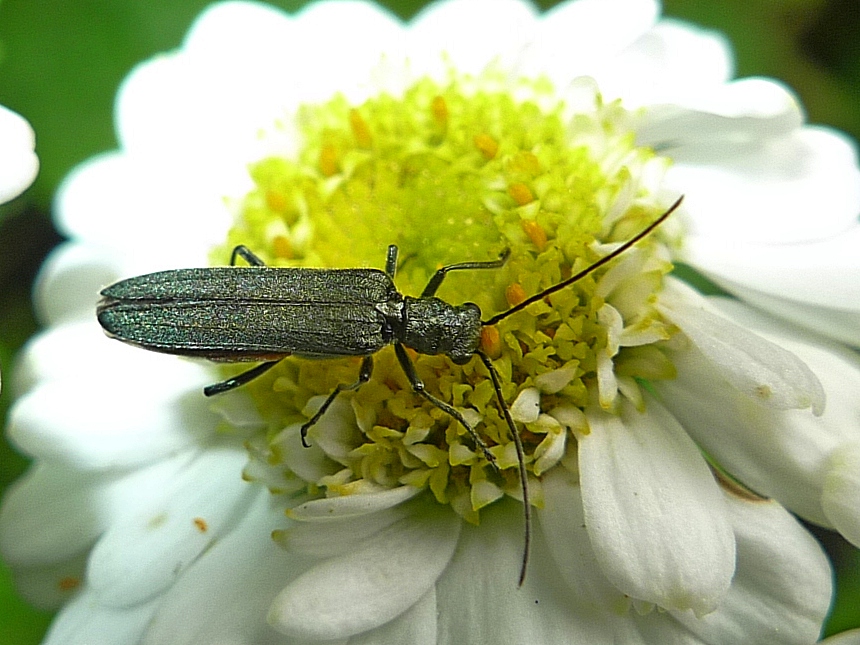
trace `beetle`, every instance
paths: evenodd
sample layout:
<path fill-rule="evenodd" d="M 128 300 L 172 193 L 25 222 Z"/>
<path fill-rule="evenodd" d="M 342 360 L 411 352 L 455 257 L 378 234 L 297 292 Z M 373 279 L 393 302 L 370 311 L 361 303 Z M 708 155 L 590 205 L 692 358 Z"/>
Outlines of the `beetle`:
<path fill-rule="evenodd" d="M 505 265 L 510 250 L 504 250 L 496 260 L 458 263 L 442 267 L 434 273 L 419 297 L 403 296 L 394 284 L 398 253 L 397 245 L 389 245 L 384 269 L 329 269 L 268 267 L 245 246 L 234 247 L 229 267 L 169 270 L 126 279 L 102 290 L 96 318 L 109 336 L 147 350 L 224 362 L 258 361 L 258 366 L 203 389 L 206 396 L 220 394 L 250 382 L 290 355 L 308 358 L 363 356 L 356 382 L 337 385 L 314 415 L 301 428 L 302 443 L 307 447 L 307 431 L 319 420 L 340 393 L 357 389 L 371 378 L 374 353 L 393 343 L 395 354 L 414 392 L 461 423 L 492 467 L 499 468 L 488 446 L 458 410 L 427 392 L 405 347 L 425 355 L 446 354 L 455 364 L 463 365 L 477 355 L 489 372 L 497 400 L 516 447 L 524 509 L 525 528 L 524 551 L 519 584 L 524 582 L 531 536 L 530 504 L 522 442 L 501 390 L 501 379 L 489 356 L 480 348 L 482 327 L 491 326 L 587 276 L 647 236 L 681 204 L 682 196 L 652 224 L 599 260 L 566 279 L 485 320 L 477 304 L 451 305 L 434 295 L 450 271 L 495 269 Z M 239 256 L 251 266 L 234 266 Z"/>

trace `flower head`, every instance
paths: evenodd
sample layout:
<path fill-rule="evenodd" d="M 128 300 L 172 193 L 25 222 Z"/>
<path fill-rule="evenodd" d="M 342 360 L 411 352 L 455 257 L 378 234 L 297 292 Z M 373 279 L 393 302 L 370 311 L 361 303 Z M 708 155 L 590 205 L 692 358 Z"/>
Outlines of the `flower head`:
<path fill-rule="evenodd" d="M 840 200 L 857 198 L 858 167 L 831 132 L 810 135 L 790 94 L 769 80 L 729 82 L 729 55 L 719 37 L 658 19 L 656 6 L 643 0 L 569 2 L 542 17 L 521 1 L 454 0 L 433 6 L 406 27 L 364 2 L 316 4 L 295 18 L 246 2 L 215 5 L 200 17 L 179 52 L 143 64 L 125 82 L 118 101 L 121 150 L 91 161 L 71 176 L 60 195 L 61 221 L 73 240 L 49 261 L 40 283 L 43 313 L 51 328 L 27 350 L 10 433 L 38 464 L 2 507 L 0 545 L 35 598 L 48 605 L 80 587 L 61 615 L 48 642 L 84 643 L 92 630 L 109 630 L 117 642 L 267 641 L 285 637 L 306 641 L 559 642 L 580 633 L 584 642 L 618 641 L 719 643 L 769 639 L 778 631 L 799 643 L 816 639 L 830 599 L 830 569 L 819 547 L 784 507 L 856 539 L 857 407 L 820 367 L 837 370 L 845 383 L 860 375 L 846 350 L 739 304 L 706 299 L 670 275 L 676 258 L 695 262 L 706 240 L 728 237 L 704 206 L 711 182 L 735 180 L 734 206 L 768 244 L 755 196 L 816 182 L 820 174 L 795 172 L 841 155 Z M 335 388 L 357 382 L 362 359 L 290 357 L 243 387 L 206 400 L 199 388 L 238 373 L 156 355 L 104 340 L 92 319 L 95 295 L 104 283 L 148 271 L 226 262 L 240 243 L 273 267 L 383 268 L 387 244 L 398 245 L 397 292 L 417 297 L 441 265 L 493 261 L 508 248 L 508 262 L 448 274 L 435 295 L 454 305 L 473 301 L 482 313 L 480 349 L 492 362 L 524 448 L 519 455 L 485 363 L 412 342 L 414 352 L 379 350 L 369 380 L 331 400 Z M 686 202 L 659 230 L 582 279 L 500 320 L 493 317 L 604 258 L 655 220 L 683 192 Z M 515 585 L 522 550 L 520 463 L 535 515 L 533 551 L 525 584 Z M 226 305 L 214 328 L 277 334 L 277 319 L 248 319 Z M 318 304 L 303 323 L 316 342 L 359 309 L 335 308 L 332 320 Z M 46 534 L 53 499 L 81 512 Z M 107 364 L 84 381 L 67 366 L 93 363 Z M 774 147 L 790 152 L 780 168 L 764 168 Z M 302 446 L 302 429 L 326 401 L 331 404 L 308 430 L 309 449 Z M 768 187 L 741 179 L 772 172 Z M 331 284 L 330 299 L 347 292 Z"/>

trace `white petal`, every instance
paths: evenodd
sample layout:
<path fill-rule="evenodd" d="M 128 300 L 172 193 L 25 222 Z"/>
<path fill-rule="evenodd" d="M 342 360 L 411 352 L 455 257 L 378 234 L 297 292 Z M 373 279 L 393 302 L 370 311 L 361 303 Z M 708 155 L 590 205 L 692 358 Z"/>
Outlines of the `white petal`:
<path fill-rule="evenodd" d="M 730 44 L 722 34 L 687 23 L 666 19 L 662 19 L 633 42 L 616 56 L 608 57 L 599 62 L 598 72 L 587 72 L 598 78 L 602 92 L 608 98 L 622 98 L 626 107 L 633 108 L 671 102 L 683 104 L 694 103 L 703 92 L 712 92 L 713 88 L 722 86 L 732 75 L 733 59 Z M 598 39 L 614 31 L 611 15 L 605 30 L 596 29 L 594 33 Z M 646 3 L 640 3 L 643 9 Z"/>
<path fill-rule="evenodd" d="M 840 446 L 830 456 L 824 483 L 822 504 L 828 519 L 841 534 L 854 545 L 860 547 L 860 436 L 857 441 Z"/>
<path fill-rule="evenodd" d="M 90 593 L 83 593 L 71 601 L 60 613 L 53 623 L 42 645 L 107 645 L 115 643 L 137 643 L 158 605 L 157 600 L 150 603 L 120 608 L 102 606 Z"/>
<path fill-rule="evenodd" d="M 595 612 L 614 614 L 613 610 L 625 609 L 628 604 L 627 596 L 608 582 L 594 552 L 586 526 L 580 484 L 561 468 L 547 473 L 543 480 L 545 507 L 537 511 L 537 517 L 560 573 L 583 607 L 593 605 Z"/>
<path fill-rule="evenodd" d="M 113 260 L 111 253 L 102 247 L 75 242 L 62 244 L 53 250 L 41 268 L 34 287 L 34 304 L 40 321 L 45 325 L 55 325 L 78 319 L 93 321 L 100 290 L 119 277 L 119 262 Z"/>
<path fill-rule="evenodd" d="M 266 612 L 271 601 L 281 587 L 308 566 L 305 559 L 278 548 L 270 537 L 272 527 L 284 524 L 282 508 L 272 502 L 272 496 L 261 488 L 234 530 L 217 542 L 194 563 L 165 595 L 140 645 L 287 645 L 293 642 L 280 635 L 266 623 Z"/>
<path fill-rule="evenodd" d="M 761 244 L 739 241 L 730 244 L 710 238 L 694 236 L 687 240 L 686 254 L 690 262 L 722 287 L 756 305 L 809 328 L 816 329 L 838 339 L 860 346 L 860 255 L 857 251 L 860 240 L 860 226 L 854 225 L 826 239 L 795 244 Z"/>
<path fill-rule="evenodd" d="M 378 493 L 367 493 L 313 500 L 292 508 L 287 512 L 288 516 L 297 520 L 323 522 L 340 520 L 351 517 L 356 517 L 377 512 L 393 507 L 406 501 L 420 493 L 422 489 L 411 486 L 403 486 Z"/>
<path fill-rule="evenodd" d="M 675 164 L 696 166 L 710 161 L 719 163 L 766 147 L 766 142 L 774 138 L 790 136 L 804 121 L 800 106 L 793 93 L 777 82 L 755 78 L 749 78 L 708 86 L 692 96 L 680 98 L 681 102 L 651 105 L 643 113 L 642 120 L 637 127 L 637 143 L 649 146 L 672 157 Z"/>
<path fill-rule="evenodd" d="M 103 604 L 118 607 L 140 603 L 166 590 L 203 551 L 223 536 L 234 520 L 253 498 L 254 489 L 240 477 L 247 455 L 241 447 L 211 446 L 170 481 L 158 482 L 158 496 L 150 503 L 113 518 L 110 529 L 101 537 L 91 554 L 87 571 L 88 589 L 99 596 Z"/>
<path fill-rule="evenodd" d="M 817 416 L 824 412 L 825 392 L 818 378 L 797 356 L 709 310 L 704 299 L 691 289 L 676 279 L 667 279 L 666 288 L 660 296 L 658 308 L 665 317 L 678 326 L 710 362 L 715 370 L 727 381 L 751 398 L 776 409 L 802 409 L 810 407 Z"/>
<path fill-rule="evenodd" d="M 35 134 L 27 121 L 21 116 L 0 104 L 0 141 L 4 142 L 0 148 L 0 204 L 9 201 L 25 190 L 33 181 L 37 174 L 39 166 L 38 158 L 35 153 Z"/>
<path fill-rule="evenodd" d="M 499 59 L 512 59 L 533 36 L 536 21 L 535 10 L 531 4 L 517 0 L 448 0 L 430 4 L 410 23 L 408 35 L 408 56 L 417 73 L 429 74 L 438 79 L 446 78 L 447 65 L 444 61 L 443 54 L 449 58 L 459 73 L 474 74 L 481 72 L 492 61 Z"/>
<path fill-rule="evenodd" d="M 59 228 L 73 238 L 82 238 L 92 244 L 112 249 L 111 259 L 120 258 L 125 276 L 146 273 L 155 270 L 209 265 L 208 252 L 217 244 L 223 242 L 224 233 L 229 227 L 233 217 L 224 202 L 224 196 L 233 194 L 224 177 L 201 171 L 189 173 L 185 167 L 177 168 L 166 162 L 164 154 L 148 157 L 112 152 L 92 158 L 74 169 L 58 189 L 55 220 Z M 118 195 L 123 197 L 122 208 L 118 210 Z M 243 165 L 240 173 L 247 175 Z"/>
<path fill-rule="evenodd" d="M 167 359 L 162 374 L 133 375 L 127 380 L 103 371 L 84 380 L 62 379 L 44 382 L 17 401 L 9 416 L 9 436 L 22 451 L 41 458 L 68 463 L 84 468 L 108 468 L 145 462 L 190 445 L 210 435 L 217 426 L 217 416 L 209 411 L 207 401 L 200 390 L 203 384 L 211 381 L 211 372 L 203 366 Z M 96 408 L 80 404 L 90 400 Z M 140 376 L 148 376 L 153 380 L 142 382 Z"/>
<path fill-rule="evenodd" d="M 805 126 L 790 134 L 763 140 L 757 139 L 732 153 L 715 147 L 710 158 L 692 159 L 675 164 L 666 174 L 666 188 L 685 194 L 684 211 L 690 220 L 689 243 L 691 250 L 698 245 L 717 244 L 732 245 L 739 241 L 771 244 L 806 243 L 839 235 L 855 223 L 860 201 L 860 171 L 852 144 L 842 135 L 828 129 Z"/>
<path fill-rule="evenodd" d="M 392 620 L 418 602 L 432 587 L 450 560 L 460 531 L 461 520 L 448 510 L 429 502 L 422 511 L 396 523 L 349 554 L 328 560 L 314 567 L 287 586 L 273 602 L 269 615 L 270 623 L 285 634 L 300 638 L 324 640 L 342 638 L 376 628 Z"/>
<path fill-rule="evenodd" d="M 38 462 L 8 492 L 0 509 L 0 551 L 6 560 L 18 566 L 42 566 L 75 557 L 93 544 L 97 537 L 104 532 L 117 515 L 132 511 L 160 494 L 155 483 L 169 481 L 185 468 L 191 456 L 187 453 L 178 453 L 168 459 L 163 459 L 150 466 L 125 472 L 85 473 L 55 464 Z"/>
<path fill-rule="evenodd" d="M 375 629 L 356 636 L 349 639 L 349 645 L 407 644 L 412 645 L 437 645 L 437 609 L 435 588 L 431 588 L 421 599 L 395 619 Z"/>
<path fill-rule="evenodd" d="M 593 407 L 586 411 L 592 432 L 579 438 L 579 461 L 586 525 L 599 561 L 610 581 L 628 595 L 670 609 L 691 609 L 700 614 L 713 610 L 727 590 L 734 572 L 734 541 L 720 491 L 698 449 L 675 420 L 653 399 L 647 399 L 647 411 L 642 415 L 626 402 L 620 417 Z"/>
<path fill-rule="evenodd" d="M 737 571 L 730 590 L 714 612 L 700 618 L 674 612 L 675 618 L 708 643 L 779 643 L 783 645 L 801 645 L 814 642 L 818 636 L 829 606 L 831 594 L 831 572 L 829 563 L 819 544 L 795 519 L 776 503 L 728 496 L 728 508 L 737 542 Z"/>
<path fill-rule="evenodd" d="M 598 620 L 603 605 L 596 603 L 559 581 L 557 566 L 537 523 L 529 566 L 523 587 L 517 587 L 517 579 L 522 557 L 522 518 L 520 505 L 504 501 L 482 510 L 480 526 L 464 525 L 457 553 L 437 586 L 437 598 L 440 645 L 458 645 L 466 643 L 517 643 L 530 644 L 571 643 L 579 645 L 609 645 L 615 642 L 612 638 L 612 628 Z M 576 538 L 561 535 L 564 540 Z M 566 514 L 567 509 L 554 509 Z M 541 513 L 541 525 L 546 514 Z"/>
<path fill-rule="evenodd" d="M 709 362 L 694 351 L 670 351 L 670 357 L 677 370 L 677 379 L 652 382 L 665 403 L 702 448 L 732 474 L 761 495 L 775 497 L 792 511 L 811 521 L 827 526 L 832 525 L 820 505 L 828 456 L 840 444 L 857 440 L 857 429 L 860 424 L 860 406 L 856 394 L 860 385 L 860 361 L 853 352 L 782 322 L 735 301 L 712 297 L 709 302 L 738 323 L 776 342 L 801 358 L 819 375 L 828 395 L 829 403 L 823 415 L 817 418 L 805 410 L 774 410 L 743 395 L 713 371 Z"/>
<path fill-rule="evenodd" d="M 517 397 L 511 405 L 510 410 L 513 420 L 523 423 L 533 423 L 538 419 L 540 412 L 540 393 L 537 388 L 527 388 L 520 392 Z"/>
<path fill-rule="evenodd" d="M 791 292 L 776 296 L 751 290 L 743 286 L 716 279 L 727 290 L 744 300 L 783 319 L 841 342 L 860 347 L 860 313 L 844 306 L 844 301 L 834 307 L 806 303 L 791 298 Z M 840 277 L 845 278 L 848 274 L 844 274 Z M 837 290 L 845 285 L 840 284 Z"/>
<path fill-rule="evenodd" d="M 290 551 L 316 557 L 330 557 L 343 554 L 355 548 L 358 543 L 370 539 L 381 531 L 408 516 L 412 512 L 413 504 L 400 504 L 390 508 L 368 514 L 328 520 L 322 529 L 319 522 L 304 522 L 298 521 L 279 535 L 278 542 L 281 546 Z"/>

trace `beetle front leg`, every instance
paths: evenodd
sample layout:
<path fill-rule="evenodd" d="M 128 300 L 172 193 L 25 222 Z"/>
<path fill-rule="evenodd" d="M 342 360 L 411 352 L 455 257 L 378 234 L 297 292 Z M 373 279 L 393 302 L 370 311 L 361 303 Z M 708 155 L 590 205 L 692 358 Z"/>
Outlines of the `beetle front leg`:
<path fill-rule="evenodd" d="M 495 456 L 491 453 L 488 446 L 467 421 L 460 412 L 448 404 L 427 392 L 423 382 L 417 374 L 413 363 L 401 344 L 395 344 L 395 352 L 399 362 L 414 392 L 424 398 L 432 404 L 462 424 L 494 469 L 498 470 Z"/>
<path fill-rule="evenodd" d="M 237 256 L 241 257 L 252 266 L 266 266 L 265 262 L 244 245 L 237 245 L 233 250 L 231 254 L 230 266 L 235 266 Z"/>
<path fill-rule="evenodd" d="M 344 391 L 351 391 L 356 390 L 364 383 L 370 380 L 373 368 L 373 364 L 372 355 L 364 356 L 360 369 L 358 380 L 350 384 L 340 384 L 333 390 L 316 413 L 300 429 L 302 445 L 307 448 L 311 446 L 307 441 L 307 433 L 310 428 L 315 425 L 340 393 Z"/>

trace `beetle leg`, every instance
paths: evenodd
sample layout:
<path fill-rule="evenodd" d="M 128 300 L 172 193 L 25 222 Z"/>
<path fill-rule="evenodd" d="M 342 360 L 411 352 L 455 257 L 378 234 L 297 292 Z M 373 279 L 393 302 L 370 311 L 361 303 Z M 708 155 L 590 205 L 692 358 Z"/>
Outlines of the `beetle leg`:
<path fill-rule="evenodd" d="M 482 269 L 488 269 L 499 268 L 503 266 L 511 253 L 509 248 L 502 251 L 498 258 L 492 261 L 470 262 L 466 262 L 454 264 L 442 267 L 435 272 L 421 294 L 421 298 L 431 297 L 435 294 L 448 272 L 455 270 Z"/>
<path fill-rule="evenodd" d="M 204 395 L 210 397 L 236 388 L 247 383 L 263 374 L 280 362 L 280 360 L 275 360 L 262 363 L 236 376 L 204 388 Z"/>
<path fill-rule="evenodd" d="M 423 382 L 417 374 L 414 365 L 402 345 L 398 343 L 394 345 L 398 360 L 414 392 L 424 398 L 432 404 L 462 424 L 494 469 L 498 471 L 495 455 L 491 453 L 488 446 L 461 414 L 453 407 L 430 394 L 426 390 Z"/>
<path fill-rule="evenodd" d="M 395 275 L 398 255 L 398 247 L 393 244 L 388 247 L 385 269 L 385 273 L 393 280 Z"/>
<path fill-rule="evenodd" d="M 364 357 L 360 368 L 358 380 L 350 384 L 340 384 L 334 389 L 315 414 L 300 429 L 302 445 L 305 447 L 311 447 L 307 440 L 307 433 L 310 428 L 315 425 L 340 393 L 344 391 L 351 391 L 356 390 L 370 379 L 373 368 L 372 354 Z"/>
<path fill-rule="evenodd" d="M 230 266 L 235 266 L 237 256 L 241 257 L 252 266 L 266 266 L 262 259 L 261 259 L 244 245 L 238 245 L 233 250 L 231 256 Z"/>

